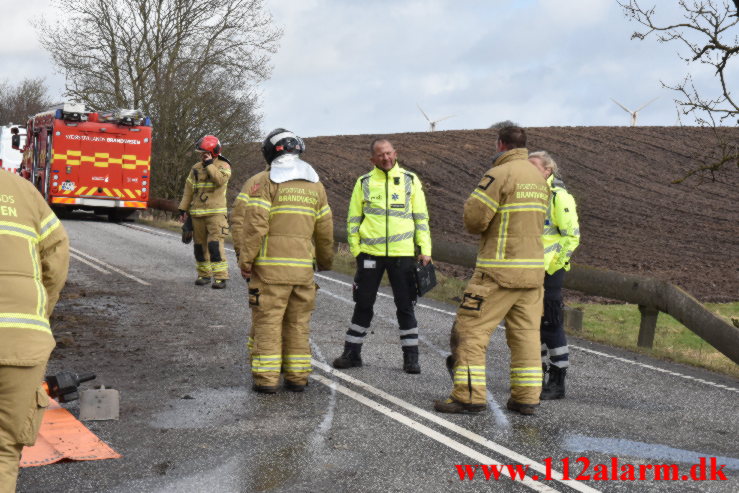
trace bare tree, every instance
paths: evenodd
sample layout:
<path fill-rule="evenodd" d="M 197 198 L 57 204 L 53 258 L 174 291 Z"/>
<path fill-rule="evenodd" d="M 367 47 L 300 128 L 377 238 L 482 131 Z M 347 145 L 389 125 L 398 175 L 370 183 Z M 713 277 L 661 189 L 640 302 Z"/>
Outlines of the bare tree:
<path fill-rule="evenodd" d="M 66 95 L 94 109 L 104 109 L 120 107 L 139 108 L 153 119 L 154 137 L 152 174 L 155 193 L 165 197 L 174 197 L 179 193 L 192 160 L 190 154 L 194 142 L 205 133 L 217 134 L 225 148 L 255 139 L 259 130 L 260 115 L 254 87 L 270 75 L 269 58 L 276 50 L 281 33 L 264 7 L 263 0 L 55 0 L 64 21 L 52 24 L 42 21 L 36 25 L 42 43 L 66 77 Z"/>
<path fill-rule="evenodd" d="M 51 105 L 48 95 L 48 91 L 43 78 L 27 78 L 14 85 L 9 82 L 0 82 L 0 125 L 4 125 L 9 123 L 24 124 L 29 116 L 39 112 Z"/>
<path fill-rule="evenodd" d="M 690 66 L 696 63 L 711 66 L 717 78 L 717 86 L 715 91 L 701 93 L 695 86 L 691 75 L 687 74 L 682 81 L 675 84 L 662 83 L 663 87 L 674 90 L 678 95 L 675 101 L 682 115 L 692 117 L 699 126 L 712 128 L 717 144 L 711 152 L 698 157 L 698 166 L 674 182 L 679 183 L 692 176 L 716 178 L 715 172 L 732 163 L 739 167 L 739 139 L 736 132 L 728 132 L 720 126 L 737 126 L 739 114 L 739 95 L 732 93 L 728 78 L 730 62 L 734 61 L 739 51 L 739 0 L 734 0 L 733 5 L 725 0 L 679 0 L 678 4 L 682 12 L 682 19 L 671 22 L 658 21 L 655 7 L 645 8 L 640 5 L 638 0 L 630 0 L 626 2 L 619 2 L 627 18 L 643 26 L 644 30 L 635 32 L 631 39 L 643 40 L 652 35 L 661 43 L 675 42 L 683 47 L 683 52 L 678 56 Z"/>

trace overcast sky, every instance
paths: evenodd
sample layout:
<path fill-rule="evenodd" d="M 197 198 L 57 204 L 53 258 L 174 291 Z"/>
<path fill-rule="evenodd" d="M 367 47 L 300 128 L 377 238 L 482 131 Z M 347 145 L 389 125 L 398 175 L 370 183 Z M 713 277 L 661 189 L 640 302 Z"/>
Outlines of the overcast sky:
<path fill-rule="evenodd" d="M 633 110 L 653 98 L 660 97 L 639 115 L 639 125 L 676 125 L 677 119 L 672 92 L 661 87 L 660 82 L 676 83 L 687 73 L 688 67 L 677 57 L 678 45 L 658 44 L 655 39 L 634 42 L 629 38 L 637 26 L 626 19 L 615 0 L 365 0 L 266 0 L 267 6 L 284 32 L 279 51 L 274 57 L 272 78 L 260 85 L 264 132 L 281 125 L 305 136 L 345 134 L 410 132 L 428 130 L 428 124 L 415 105 L 419 104 L 432 119 L 455 115 L 437 125 L 439 130 L 487 128 L 494 122 L 509 119 L 526 126 L 556 126 L 629 125 L 630 116 L 608 99 L 612 97 Z M 21 8 L 16 0 L 0 0 L 0 30 L 4 40 L 0 45 L 0 80 L 44 76 L 55 98 L 61 99 L 64 83 L 38 42 L 28 20 L 49 11 L 49 0 L 26 0 Z M 699 88 L 716 90 L 712 71 L 694 66 L 691 71 Z M 678 2 L 654 1 L 662 18 L 679 19 Z M 739 81 L 739 67 L 734 66 L 727 80 Z"/>

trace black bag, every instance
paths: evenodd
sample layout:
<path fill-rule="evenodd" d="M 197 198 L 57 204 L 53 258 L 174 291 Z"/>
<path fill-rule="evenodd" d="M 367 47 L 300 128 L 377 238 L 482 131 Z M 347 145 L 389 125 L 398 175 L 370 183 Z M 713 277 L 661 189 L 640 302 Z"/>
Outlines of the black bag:
<path fill-rule="evenodd" d="M 427 293 L 436 286 L 437 282 L 436 278 L 434 265 L 430 262 L 424 266 L 422 262 L 418 262 L 415 267 L 416 290 L 419 297 L 421 297 Z"/>

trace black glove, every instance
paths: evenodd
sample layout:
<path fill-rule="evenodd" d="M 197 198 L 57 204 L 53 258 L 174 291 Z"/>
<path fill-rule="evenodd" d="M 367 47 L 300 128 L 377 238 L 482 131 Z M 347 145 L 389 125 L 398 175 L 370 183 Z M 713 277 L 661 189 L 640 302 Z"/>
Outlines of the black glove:
<path fill-rule="evenodd" d="M 205 159 L 203 161 L 203 167 L 204 169 L 209 165 L 213 164 L 214 161 L 212 157 L 211 158 Z"/>
<path fill-rule="evenodd" d="M 187 213 L 187 211 L 179 209 L 178 210 L 179 213 L 178 218 L 183 221 Z"/>

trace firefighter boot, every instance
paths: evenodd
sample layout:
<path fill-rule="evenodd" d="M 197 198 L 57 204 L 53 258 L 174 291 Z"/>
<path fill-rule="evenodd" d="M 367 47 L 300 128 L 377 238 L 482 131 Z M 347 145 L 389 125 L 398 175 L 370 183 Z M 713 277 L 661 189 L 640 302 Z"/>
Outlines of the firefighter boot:
<path fill-rule="evenodd" d="M 520 403 L 516 401 L 511 398 L 509 398 L 506 405 L 507 409 L 511 411 L 516 412 L 523 415 L 535 415 L 538 404 L 526 404 Z"/>
<path fill-rule="evenodd" d="M 214 280 L 211 286 L 214 289 L 223 289 L 226 287 L 227 281 L 226 279 L 214 279 Z"/>
<path fill-rule="evenodd" d="M 211 280 L 210 277 L 206 277 L 200 276 L 196 279 L 195 283 L 196 285 L 201 286 L 205 285 L 210 284 Z"/>
<path fill-rule="evenodd" d="M 435 401 L 434 406 L 435 410 L 442 413 L 450 413 L 473 414 L 482 412 L 486 410 L 486 404 L 468 404 L 459 402 L 450 398 L 442 401 Z"/>
<path fill-rule="evenodd" d="M 361 351 L 361 344 L 351 343 L 347 342 L 345 345 L 344 351 L 341 356 L 334 360 L 333 367 L 337 369 L 345 369 L 355 367 L 362 367 L 362 362 L 360 353 Z"/>
<path fill-rule="evenodd" d="M 277 386 L 273 386 L 261 385 L 253 384 L 252 389 L 254 391 L 260 393 L 270 394 L 274 394 L 277 392 L 278 388 Z"/>
<path fill-rule="evenodd" d="M 421 371 L 419 361 L 419 355 L 417 346 L 412 348 L 403 348 L 403 369 L 406 373 L 413 374 L 420 374 Z"/>
<path fill-rule="evenodd" d="M 567 369 L 565 368 L 560 368 L 552 364 L 549 369 L 549 379 L 541 394 L 541 400 L 548 400 L 561 399 L 565 397 L 565 380 Z"/>

